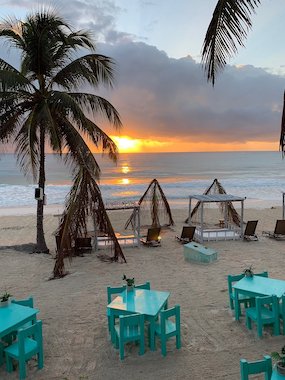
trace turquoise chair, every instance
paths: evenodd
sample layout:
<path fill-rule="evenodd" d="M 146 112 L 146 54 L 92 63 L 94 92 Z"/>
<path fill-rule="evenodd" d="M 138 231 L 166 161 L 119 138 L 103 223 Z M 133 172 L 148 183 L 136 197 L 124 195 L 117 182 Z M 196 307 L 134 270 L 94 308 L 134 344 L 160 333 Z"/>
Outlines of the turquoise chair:
<path fill-rule="evenodd" d="M 240 273 L 242 274 L 234 275 L 228 275 L 227 277 L 228 285 L 228 289 L 229 301 L 231 310 L 234 310 L 234 295 L 233 284 L 238 281 L 242 279 L 244 277 L 244 273 Z M 240 294 L 239 297 L 239 305 L 244 304 L 245 308 L 246 308 L 253 305 L 254 303 L 254 297 L 251 297 Z M 268 277 L 268 273 L 269 272 L 266 271 L 259 273 L 254 274 L 257 276 Z"/>
<path fill-rule="evenodd" d="M 18 299 L 20 300 L 14 299 L 12 299 L 11 302 L 12 303 L 18 304 L 24 306 L 32 308 L 34 307 L 34 304 L 33 297 L 28 297 L 30 298 L 22 299 Z"/>
<path fill-rule="evenodd" d="M 150 290 L 150 282 L 147 282 L 142 284 L 136 285 L 135 286 L 136 289 L 141 289 Z"/>
<path fill-rule="evenodd" d="M 3 364 L 4 360 L 3 361 L 4 357 L 4 347 L 3 342 L 2 344 L 0 340 L 0 366 Z"/>
<path fill-rule="evenodd" d="M 19 361 L 19 379 L 21 380 L 26 378 L 26 361 L 37 355 L 38 361 L 38 367 L 39 369 L 43 368 L 43 350 L 42 327 L 42 321 L 38 320 L 36 323 L 31 326 L 24 329 L 18 329 L 18 340 L 14 343 L 4 349 L 5 354 L 6 358 L 6 368 L 8 372 L 13 372 L 13 360 Z"/>
<path fill-rule="evenodd" d="M 115 325 L 115 346 L 118 350 L 119 347 L 120 359 L 123 360 L 124 358 L 124 345 L 129 342 L 135 341 L 139 341 L 140 346 L 139 353 L 141 355 L 143 355 L 145 351 L 144 332 L 144 315 L 140 314 L 130 314 L 132 315 L 119 316 L 119 325 Z"/>
<path fill-rule="evenodd" d="M 248 329 L 252 329 L 252 321 L 257 324 L 257 329 L 258 337 L 262 338 L 262 330 L 264 325 L 273 324 L 274 335 L 280 335 L 279 316 L 279 306 L 277 296 L 273 295 L 274 296 L 255 297 L 255 306 L 246 309 L 246 325 Z"/>
<path fill-rule="evenodd" d="M 282 321 L 283 325 L 283 335 L 285 335 L 285 294 L 283 294 L 281 298 L 281 302 L 279 304 L 279 317 Z"/>
<path fill-rule="evenodd" d="M 257 374 L 264 373 L 264 378 L 265 380 L 269 380 L 271 379 L 272 371 L 272 360 L 270 356 L 266 355 L 265 355 L 263 360 L 256 361 L 252 362 L 249 362 L 244 359 L 240 359 L 240 370 L 241 380 L 247 380 L 249 379 L 249 375 L 253 374 Z"/>
<path fill-rule="evenodd" d="M 161 341 L 161 351 L 163 356 L 166 356 L 166 346 L 167 340 L 174 336 L 176 337 L 176 348 L 179 349 L 181 348 L 181 343 L 180 320 L 180 307 L 181 306 L 177 305 L 172 308 L 160 311 L 160 321 L 155 323 L 155 339 L 157 335 Z M 170 318 L 175 316 L 175 323 Z"/>
<path fill-rule="evenodd" d="M 12 299 L 11 302 L 12 303 L 18 304 L 23 306 L 33 308 L 34 304 L 33 297 L 28 297 L 30 298 L 20 299 Z M 17 332 L 15 331 L 13 331 L 13 332 L 9 334 L 2 338 L 4 342 L 10 345 L 16 337 Z M 24 328 L 32 325 L 32 322 L 28 322 L 21 326 L 21 328 Z"/>
<path fill-rule="evenodd" d="M 116 296 L 121 293 L 125 290 L 126 290 L 126 285 L 122 285 L 124 286 L 114 287 L 107 286 L 107 300 L 108 304 L 112 302 L 112 297 L 116 295 Z M 111 322 L 110 315 L 110 311 L 107 307 L 108 330 L 110 334 L 111 331 Z"/>

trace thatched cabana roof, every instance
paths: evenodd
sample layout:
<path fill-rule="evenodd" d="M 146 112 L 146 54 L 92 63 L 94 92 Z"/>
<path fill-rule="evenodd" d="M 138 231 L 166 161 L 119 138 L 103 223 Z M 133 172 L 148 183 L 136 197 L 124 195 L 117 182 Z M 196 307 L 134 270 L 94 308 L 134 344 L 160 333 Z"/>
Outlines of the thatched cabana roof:
<path fill-rule="evenodd" d="M 218 180 L 219 179 L 214 179 L 213 183 L 210 185 L 200 197 L 197 203 L 193 209 L 191 213 L 191 220 L 197 213 L 201 206 L 201 202 L 216 202 L 222 214 L 224 214 L 226 208 L 228 219 L 233 223 L 240 227 L 241 222 L 240 217 L 234 207 L 232 203 L 237 198 L 227 194 L 224 188 Z M 188 223 L 189 219 L 188 217 L 184 223 Z M 218 196 L 219 195 L 223 195 L 222 198 Z M 244 199 L 243 197 L 239 199 Z M 195 198 L 198 199 L 198 197 Z"/>
<path fill-rule="evenodd" d="M 138 204 L 140 207 L 140 215 L 141 225 L 148 226 L 156 227 L 169 226 L 174 224 L 169 204 L 165 195 L 157 179 L 153 179 L 145 192 L 138 202 Z M 129 225 L 133 225 L 134 212 L 132 214 L 125 224 L 125 229 L 127 229 Z"/>

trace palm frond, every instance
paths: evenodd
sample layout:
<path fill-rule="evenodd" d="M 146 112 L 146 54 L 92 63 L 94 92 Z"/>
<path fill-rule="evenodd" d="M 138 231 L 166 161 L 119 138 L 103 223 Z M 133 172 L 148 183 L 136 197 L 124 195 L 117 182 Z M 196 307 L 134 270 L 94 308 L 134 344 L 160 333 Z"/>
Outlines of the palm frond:
<path fill-rule="evenodd" d="M 88 167 L 92 172 L 96 179 L 100 179 L 100 169 L 98 164 L 89 148 L 84 139 L 71 122 L 63 116 L 59 120 L 59 134 L 62 139 L 62 149 L 68 151 L 68 154 L 64 156 L 64 160 L 72 166 L 72 171 L 75 172 L 78 167 Z M 53 148 L 53 141 L 50 141 Z M 61 151 L 58 152 L 61 153 Z"/>
<path fill-rule="evenodd" d="M 55 83 L 60 86 L 67 90 L 77 89 L 81 85 L 87 83 L 91 84 L 93 86 L 97 86 L 102 83 L 110 87 L 114 86 L 113 85 L 113 71 L 114 61 L 110 58 L 106 56 L 97 54 L 90 54 L 79 58 L 73 61 L 69 64 L 60 70 L 54 77 L 50 85 L 51 86 Z"/>
<path fill-rule="evenodd" d="M 116 145 L 110 137 L 92 121 L 86 117 L 82 110 L 82 108 L 87 112 L 91 112 L 95 115 L 99 112 L 108 118 L 108 120 L 114 124 L 118 129 L 121 125 L 121 122 L 118 113 L 112 105 L 105 99 L 92 94 L 66 93 L 53 91 L 50 97 L 49 102 L 51 109 L 51 111 L 55 118 L 59 120 L 63 120 L 67 119 L 77 127 L 81 131 L 90 138 L 93 143 L 104 152 L 107 151 L 109 156 L 113 161 L 117 160 L 118 153 Z"/>
<path fill-rule="evenodd" d="M 282 152 L 282 156 L 284 159 L 285 149 L 285 93 L 284 91 L 283 102 L 283 107 L 281 123 L 280 143 L 280 148 Z"/>
<path fill-rule="evenodd" d="M 252 27 L 251 16 L 260 3 L 260 0 L 219 0 L 216 6 L 203 43 L 202 52 L 202 63 L 207 74 L 207 78 L 214 86 L 217 73 L 225 67 L 227 60 L 236 54 L 237 50 L 237 45 L 243 46 L 243 42 L 247 36 L 248 30 Z"/>
<path fill-rule="evenodd" d="M 28 116 L 26 120 L 23 124 L 20 130 L 15 139 L 16 147 L 17 160 L 21 168 L 25 174 L 29 173 L 31 171 L 34 179 L 36 179 L 37 170 L 39 163 L 39 140 L 37 134 L 38 121 L 37 118 L 37 112 L 35 108 Z"/>
<path fill-rule="evenodd" d="M 73 181 L 73 185 L 67 198 L 64 211 L 57 233 L 61 238 L 61 243 L 60 248 L 57 253 L 56 260 L 53 272 L 54 278 L 62 277 L 65 273 L 64 266 L 64 253 L 66 253 L 71 260 L 72 251 L 66 249 L 70 243 L 75 241 L 78 236 L 86 236 L 87 232 L 87 221 L 89 216 L 92 216 L 102 231 L 108 234 L 112 239 L 114 247 L 114 256 L 110 259 L 117 262 L 120 257 L 125 263 L 126 261 L 104 206 L 101 194 L 95 178 L 92 172 L 87 166 L 78 169 Z"/>

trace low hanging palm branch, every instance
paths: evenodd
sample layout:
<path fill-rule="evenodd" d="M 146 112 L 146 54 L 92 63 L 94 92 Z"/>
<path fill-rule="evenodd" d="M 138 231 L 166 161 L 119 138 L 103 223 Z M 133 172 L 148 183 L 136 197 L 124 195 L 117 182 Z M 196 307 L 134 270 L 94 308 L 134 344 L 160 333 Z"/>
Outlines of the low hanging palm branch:
<path fill-rule="evenodd" d="M 206 72 L 208 81 L 212 82 L 213 87 L 214 86 L 216 77 L 219 71 L 223 70 L 228 60 L 236 54 L 239 46 L 244 46 L 243 42 L 247 37 L 248 32 L 252 26 L 251 17 L 252 15 L 261 3 L 261 0 L 218 0 L 217 4 L 213 13 L 212 19 L 207 30 L 202 49 L 202 63 Z M 280 144 L 279 146 L 283 157 L 285 152 L 285 102 L 283 102 L 283 109 L 281 125 Z"/>
<path fill-rule="evenodd" d="M 153 227 L 168 226 L 173 225 L 174 223 L 171 212 L 171 210 L 166 197 L 160 185 L 156 179 L 153 179 L 145 192 L 138 202 L 138 204 L 140 207 L 140 218 L 142 222 L 142 225 L 149 225 Z M 134 218 L 136 217 L 135 210 L 128 220 L 125 225 L 126 230 L 130 224 L 134 228 Z"/>
<path fill-rule="evenodd" d="M 119 244 L 112 226 L 104 206 L 100 190 L 97 184 L 95 176 L 90 169 L 92 166 L 93 156 L 90 156 L 85 166 L 80 167 L 78 171 L 75 175 L 73 185 L 66 200 L 65 209 L 59 226 L 56 233 L 61 238 L 57 252 L 55 264 L 53 272 L 53 278 L 63 277 L 66 273 L 64 266 L 64 259 L 67 255 L 71 259 L 73 252 L 72 248 L 77 237 L 86 236 L 87 232 L 87 226 L 88 218 L 92 216 L 100 230 L 110 237 L 113 243 L 114 251 L 114 256 L 110 259 L 117 262 L 120 257 L 125 263 L 126 260 Z"/>
<path fill-rule="evenodd" d="M 225 210 L 226 208 L 228 218 L 235 224 L 240 227 L 241 222 L 239 214 L 238 214 L 233 205 L 232 202 L 218 202 L 218 206 L 220 210 L 220 213 L 224 215 Z M 205 190 L 203 194 L 205 195 L 214 194 L 226 194 L 226 192 L 224 188 L 221 184 L 217 179 L 214 179 L 213 183 Z M 201 206 L 201 201 L 198 201 L 191 213 L 191 219 L 197 212 Z M 189 219 L 188 217 L 185 221 L 185 223 L 188 223 Z"/>
<path fill-rule="evenodd" d="M 248 30 L 252 27 L 251 16 L 260 3 L 260 0 L 219 0 L 216 6 L 203 43 L 202 52 L 202 62 L 206 71 L 208 80 L 214 85 L 217 73 L 224 68 L 228 59 L 234 56 L 237 52 L 237 45 L 244 46 L 243 41 L 247 38 Z"/>
<path fill-rule="evenodd" d="M 81 87 L 88 85 L 95 91 L 101 84 L 113 87 L 113 71 L 114 63 L 112 59 L 106 56 L 95 53 L 95 46 L 89 33 L 81 31 L 72 31 L 71 27 L 61 18 L 52 12 L 44 10 L 28 16 L 25 22 L 7 20 L 0 24 L 0 38 L 4 38 L 11 46 L 16 48 L 21 53 L 21 69 L 18 70 L 0 58 L 0 143 L 10 142 L 15 145 L 18 161 L 25 174 L 31 171 L 40 188 L 45 192 L 46 175 L 45 170 L 45 149 L 48 144 L 53 152 L 57 153 L 69 163 L 78 163 L 77 156 L 79 150 L 84 157 L 92 153 L 84 139 L 86 138 L 97 148 L 108 153 L 110 158 L 116 162 L 117 156 L 117 149 L 115 144 L 101 129 L 95 121 L 98 115 L 104 118 L 116 128 L 120 128 L 121 124 L 118 112 L 106 99 L 92 93 L 80 92 Z M 43 221 L 44 200 L 40 199 L 37 205 L 37 252 L 48 252 L 44 236 Z M 95 160 L 94 173 L 97 180 L 100 175 L 100 169 Z M 89 50 L 89 54 L 79 57 L 81 49 Z"/>

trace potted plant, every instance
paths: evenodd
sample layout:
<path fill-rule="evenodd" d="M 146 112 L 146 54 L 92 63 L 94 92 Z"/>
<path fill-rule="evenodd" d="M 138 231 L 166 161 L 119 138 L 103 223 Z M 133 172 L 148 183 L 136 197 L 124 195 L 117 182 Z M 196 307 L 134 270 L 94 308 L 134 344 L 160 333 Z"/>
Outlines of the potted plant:
<path fill-rule="evenodd" d="M 10 295 L 6 290 L 0 297 L 0 307 L 4 307 L 8 305 L 10 302 L 11 293 Z"/>
<path fill-rule="evenodd" d="M 281 354 L 278 352 L 272 352 L 271 355 L 272 359 L 276 362 L 276 368 L 279 373 L 283 375 L 285 375 L 285 345 L 284 345 L 281 350 Z"/>
<path fill-rule="evenodd" d="M 129 291 L 133 291 L 134 287 L 134 282 L 135 282 L 134 278 L 127 278 L 125 274 L 124 274 L 122 279 L 125 281 L 126 281 L 127 285 L 127 292 Z"/>
<path fill-rule="evenodd" d="M 252 264 L 249 268 L 245 268 L 243 271 L 244 275 L 247 277 L 253 277 L 254 274 Z"/>

